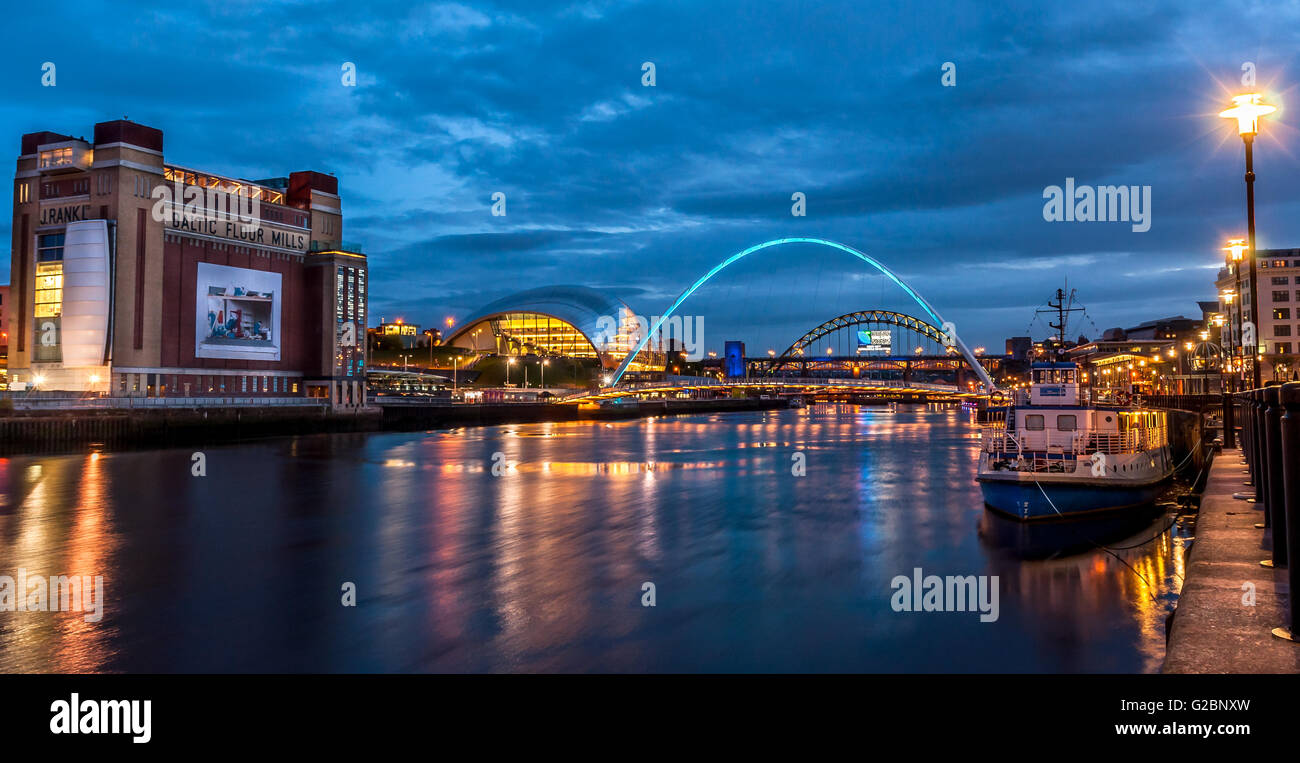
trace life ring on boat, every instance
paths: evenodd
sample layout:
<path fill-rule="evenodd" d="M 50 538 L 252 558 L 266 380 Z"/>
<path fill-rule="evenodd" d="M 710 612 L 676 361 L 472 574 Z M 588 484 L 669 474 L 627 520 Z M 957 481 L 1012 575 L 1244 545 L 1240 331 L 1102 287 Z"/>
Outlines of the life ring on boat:
<path fill-rule="evenodd" d="M 990 404 L 1000 405 L 1005 404 L 1006 398 L 1005 394 L 1002 391 L 994 389 L 989 395 Z"/>

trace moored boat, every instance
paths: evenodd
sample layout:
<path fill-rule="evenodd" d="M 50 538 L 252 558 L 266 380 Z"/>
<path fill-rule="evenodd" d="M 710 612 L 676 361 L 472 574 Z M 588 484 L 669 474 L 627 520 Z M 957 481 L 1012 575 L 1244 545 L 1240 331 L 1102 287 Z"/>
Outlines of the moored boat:
<path fill-rule="evenodd" d="M 1174 469 L 1168 442 L 1166 414 L 1160 410 L 1112 405 L 1094 405 L 1080 398 L 1079 369 L 1073 362 L 1032 363 L 1029 395 L 991 413 L 993 418 L 984 427 L 978 475 L 985 503 L 995 510 L 1021 520 L 1048 519 L 1147 506 L 1159 495 Z"/>

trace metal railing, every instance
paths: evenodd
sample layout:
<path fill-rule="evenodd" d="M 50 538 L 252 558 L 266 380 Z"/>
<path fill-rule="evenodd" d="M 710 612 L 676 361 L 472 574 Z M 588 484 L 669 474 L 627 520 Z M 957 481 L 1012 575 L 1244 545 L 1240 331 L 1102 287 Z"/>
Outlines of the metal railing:
<path fill-rule="evenodd" d="M 1030 430 L 1013 433 L 1003 431 L 1001 421 L 982 428 L 983 451 L 987 453 L 1016 454 L 1027 452 L 1043 452 L 1076 455 L 1089 455 L 1098 451 L 1112 456 L 1150 451 L 1168 445 L 1168 436 L 1164 427 L 1137 427 L 1114 433 L 1104 432 L 1040 430 Z"/>
<path fill-rule="evenodd" d="M 96 410 L 239 407 L 324 407 L 329 405 L 329 400 L 322 398 L 294 397 L 258 397 L 236 396 L 188 397 L 21 397 L 16 396 L 11 398 L 15 410 Z"/>
<path fill-rule="evenodd" d="M 1272 535 L 1271 567 L 1286 568 L 1289 584 L 1289 629 L 1278 628 L 1273 631 L 1275 635 L 1294 640 L 1300 638 L 1300 607 L 1296 607 L 1295 596 L 1300 589 L 1300 566 L 1288 562 L 1300 554 L 1300 383 L 1292 382 L 1237 393 L 1230 399 L 1225 395 L 1224 417 L 1225 447 L 1231 447 L 1232 426 L 1239 413 L 1241 424 L 1241 443 L 1256 501 L 1264 510 L 1263 530 Z"/>
<path fill-rule="evenodd" d="M 795 387 L 816 389 L 892 389 L 930 391 L 954 394 L 963 392 L 957 386 L 922 382 L 904 382 L 900 380 L 880 380 L 841 378 L 797 377 L 751 377 L 720 380 L 712 377 L 690 377 L 668 376 L 662 381 L 646 381 L 621 384 L 616 387 L 593 390 L 583 390 L 556 397 L 557 400 L 568 400 L 599 395 L 604 396 L 612 394 L 635 394 L 639 391 L 686 388 L 728 388 L 737 387 L 760 388 Z"/>

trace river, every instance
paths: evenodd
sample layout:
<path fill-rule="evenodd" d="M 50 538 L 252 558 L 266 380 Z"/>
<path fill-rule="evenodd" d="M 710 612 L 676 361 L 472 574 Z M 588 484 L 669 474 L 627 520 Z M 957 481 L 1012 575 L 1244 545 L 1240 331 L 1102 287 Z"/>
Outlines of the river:
<path fill-rule="evenodd" d="M 148 450 L 0 458 L 0 575 L 101 577 L 102 617 L 89 623 L 84 612 L 0 611 L 0 670 L 7 672 L 674 672 L 678 671 L 953 672 L 1154 672 L 1164 656 L 1164 621 L 1176 599 L 1193 527 L 1160 510 L 1123 523 L 1061 523 L 1029 528 L 988 513 L 974 478 L 979 435 L 970 412 L 958 408 L 821 406 L 800 410 L 684 416 L 625 421 L 513 425 L 415 433 L 318 435 L 203 448 Z M 895 578 L 921 575 L 997 577 L 997 619 L 985 623 L 977 611 L 895 612 Z M 348 586 L 355 586 L 355 606 L 343 605 Z"/>

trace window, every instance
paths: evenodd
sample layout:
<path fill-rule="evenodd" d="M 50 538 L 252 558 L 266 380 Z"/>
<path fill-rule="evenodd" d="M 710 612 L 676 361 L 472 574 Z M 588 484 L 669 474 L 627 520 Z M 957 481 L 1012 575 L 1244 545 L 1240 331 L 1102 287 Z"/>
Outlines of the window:
<path fill-rule="evenodd" d="M 1279 325 L 1275 325 L 1273 330 L 1274 336 L 1281 337 L 1288 337 L 1292 335 L 1290 325 L 1282 324 Z"/>
<path fill-rule="evenodd" d="M 1275 276 L 1271 278 L 1272 285 L 1277 286 L 1284 286 L 1289 284 L 1289 276 Z"/>
<path fill-rule="evenodd" d="M 1291 343 L 1287 342 L 1276 343 L 1275 348 L 1275 353 L 1281 355 L 1286 355 L 1291 353 Z"/>
<path fill-rule="evenodd" d="M 1057 415 L 1057 427 L 1058 431 L 1073 431 L 1077 429 L 1077 415 Z"/>
<path fill-rule="evenodd" d="M 1291 316 L 1290 313 L 1290 308 L 1275 308 L 1273 311 L 1273 316 L 1274 320 L 1289 320 Z"/>
<path fill-rule="evenodd" d="M 1285 290 L 1273 291 L 1273 302 L 1286 302 L 1290 300 L 1289 292 Z"/>
<path fill-rule="evenodd" d="M 1025 419 L 1025 428 L 1028 430 L 1037 431 L 1041 431 L 1045 429 L 1045 419 L 1043 414 L 1028 414 Z"/>
<path fill-rule="evenodd" d="M 72 164 L 73 158 L 72 156 L 73 152 L 71 147 L 60 148 L 44 151 L 39 153 L 39 168 L 44 169 L 57 167 Z"/>
<path fill-rule="evenodd" d="M 42 235 L 38 237 L 37 262 L 63 261 L 63 248 L 65 241 L 65 236 L 63 233 Z"/>
<path fill-rule="evenodd" d="M 1283 268 L 1287 267 L 1287 260 L 1272 260 L 1272 266 L 1276 268 Z"/>

